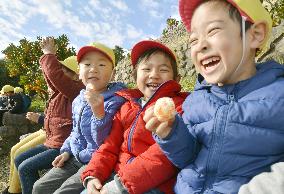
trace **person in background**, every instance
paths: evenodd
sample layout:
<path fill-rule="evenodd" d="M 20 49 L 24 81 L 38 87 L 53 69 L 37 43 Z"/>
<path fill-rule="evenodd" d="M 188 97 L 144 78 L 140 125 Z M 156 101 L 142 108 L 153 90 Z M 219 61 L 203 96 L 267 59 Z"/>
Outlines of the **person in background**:
<path fill-rule="evenodd" d="M 10 85 L 4 85 L 1 90 L 0 95 L 1 93 L 0 98 L 0 126 L 4 125 L 3 124 L 2 120 L 3 118 L 3 114 L 6 112 L 10 111 L 12 108 L 12 104 L 9 102 L 11 102 L 10 95 L 11 97 L 14 93 L 14 87 Z"/>
<path fill-rule="evenodd" d="M 39 175 L 38 171 L 51 168 L 52 166 L 52 162 L 60 153 L 60 148 L 65 140 L 70 134 L 72 127 L 72 114 L 71 109 L 72 102 L 84 86 L 81 81 L 78 80 L 78 71 L 76 62 L 74 63 L 65 63 L 70 58 L 68 58 L 63 62 L 58 61 L 56 54 L 57 49 L 53 38 L 48 37 L 42 40 L 41 47 L 44 54 L 40 59 L 40 63 L 43 74 L 48 86 L 53 92 L 53 93 L 49 100 L 48 105 L 45 111 L 44 128 L 46 132 L 46 138 L 45 142 L 18 155 L 15 159 L 15 165 L 19 173 L 22 191 L 23 194 L 28 194 L 32 193 L 33 184 L 39 179 Z"/>
<path fill-rule="evenodd" d="M 22 112 L 25 113 L 27 112 L 31 104 L 31 99 L 28 95 L 24 94 L 23 89 L 19 87 L 15 87 L 14 90 L 14 94 L 18 94 L 22 97 L 23 101 Z"/>
<path fill-rule="evenodd" d="M 24 138 L 18 143 L 11 148 L 10 157 L 10 166 L 9 181 L 8 185 L 10 185 L 1 193 L 3 194 L 16 193 L 21 193 L 21 187 L 18 172 L 16 167 L 15 166 L 14 161 L 15 157 L 24 152 L 38 145 L 43 143 L 45 141 L 46 135 L 45 131 L 42 129 L 40 129 Z M 26 118 L 31 121 L 39 124 L 43 125 L 44 121 L 44 115 L 37 113 L 33 112 L 29 112 L 26 114 Z"/>

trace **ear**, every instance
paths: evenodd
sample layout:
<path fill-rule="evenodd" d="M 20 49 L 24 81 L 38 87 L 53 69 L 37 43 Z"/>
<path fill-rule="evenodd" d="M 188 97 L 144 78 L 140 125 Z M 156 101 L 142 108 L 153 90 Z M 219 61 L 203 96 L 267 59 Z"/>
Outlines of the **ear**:
<path fill-rule="evenodd" d="M 82 80 L 82 74 L 80 66 L 80 64 L 78 64 L 79 76 L 79 80 Z"/>
<path fill-rule="evenodd" d="M 264 21 L 259 21 L 255 23 L 254 23 L 249 30 L 250 32 L 250 39 L 251 37 L 250 44 L 250 48 L 255 49 L 260 48 L 263 43 L 265 42 L 267 34 L 268 34 L 268 27 L 266 22 Z"/>
<path fill-rule="evenodd" d="M 113 68 L 112 73 L 110 79 L 110 81 L 114 80 L 115 75 L 116 71 L 115 68 Z"/>

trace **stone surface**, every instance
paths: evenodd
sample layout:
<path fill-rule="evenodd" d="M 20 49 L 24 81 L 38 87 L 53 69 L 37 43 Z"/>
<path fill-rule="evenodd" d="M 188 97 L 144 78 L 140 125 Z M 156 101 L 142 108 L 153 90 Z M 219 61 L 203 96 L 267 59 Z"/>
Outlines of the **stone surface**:
<path fill-rule="evenodd" d="M 185 29 L 183 25 L 179 24 L 176 28 L 169 30 L 167 34 L 161 37 L 157 40 L 165 44 L 175 51 L 181 65 L 179 65 L 179 70 L 182 77 L 186 77 L 195 76 L 195 70 L 190 58 L 190 46 L 188 42 L 188 34 Z M 272 35 L 269 40 L 268 47 L 264 49 L 264 51 L 258 55 L 256 59 L 259 63 L 271 59 L 273 59 L 279 62 L 279 58 L 283 60 L 284 56 L 284 21 L 278 26 L 273 28 Z M 117 64 L 116 68 L 116 72 L 115 81 L 122 81 L 127 84 L 135 82 L 134 81 L 131 74 L 133 70 L 131 64 L 129 57 L 125 57 L 121 62 Z"/>

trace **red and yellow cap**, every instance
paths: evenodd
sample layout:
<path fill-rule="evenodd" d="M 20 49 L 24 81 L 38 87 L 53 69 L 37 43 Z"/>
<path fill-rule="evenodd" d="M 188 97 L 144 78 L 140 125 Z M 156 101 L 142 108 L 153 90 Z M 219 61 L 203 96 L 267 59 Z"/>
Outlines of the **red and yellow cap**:
<path fill-rule="evenodd" d="M 248 21 L 252 22 L 253 23 L 260 21 L 264 21 L 267 23 L 268 29 L 266 39 L 262 45 L 262 47 L 265 45 L 271 32 L 272 28 L 272 20 L 270 15 L 266 9 L 264 8 L 259 0 L 227 0 L 227 2 L 228 2 L 238 9 L 240 15 L 246 17 Z M 203 0 L 179 0 L 179 12 L 182 20 L 186 28 L 190 33 L 191 29 L 191 24 L 192 16 L 195 10 L 199 5 L 202 1 Z"/>
<path fill-rule="evenodd" d="M 77 57 L 78 64 L 80 62 L 83 56 L 84 55 L 88 52 L 95 51 L 99 52 L 106 56 L 112 63 L 114 66 L 115 64 L 115 55 L 113 50 L 105 45 L 97 42 L 94 42 L 87 46 L 82 47 L 78 52 Z"/>

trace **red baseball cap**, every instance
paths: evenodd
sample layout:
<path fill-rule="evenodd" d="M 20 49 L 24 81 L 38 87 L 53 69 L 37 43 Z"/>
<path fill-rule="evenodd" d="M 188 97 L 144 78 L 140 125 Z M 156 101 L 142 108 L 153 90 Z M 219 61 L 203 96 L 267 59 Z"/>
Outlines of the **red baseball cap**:
<path fill-rule="evenodd" d="M 137 63 L 139 58 L 142 54 L 148 50 L 156 48 L 158 48 L 166 52 L 167 53 L 177 61 L 177 59 L 175 53 L 173 51 L 163 44 L 155 41 L 149 40 L 144 40 L 139 42 L 132 48 L 131 55 L 131 61 L 133 66 L 135 66 Z"/>

